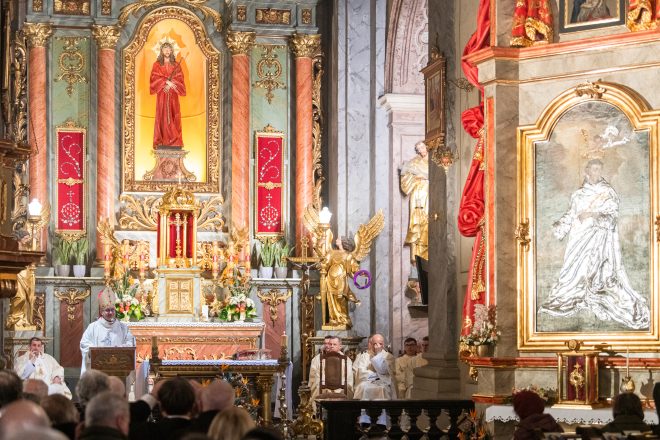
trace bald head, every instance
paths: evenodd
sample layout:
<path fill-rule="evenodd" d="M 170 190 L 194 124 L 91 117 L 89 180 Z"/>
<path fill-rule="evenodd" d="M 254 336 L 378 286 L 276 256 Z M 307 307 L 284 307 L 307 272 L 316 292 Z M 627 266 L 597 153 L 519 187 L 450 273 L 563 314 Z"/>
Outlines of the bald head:
<path fill-rule="evenodd" d="M 384 337 L 380 334 L 374 334 L 369 338 L 368 343 L 368 349 L 370 353 L 376 354 L 380 353 L 384 348 Z"/>
<path fill-rule="evenodd" d="M 222 411 L 232 406 L 234 402 L 234 390 L 228 382 L 216 379 L 203 389 L 201 396 L 202 411 L 208 411 L 215 410 Z"/>
<path fill-rule="evenodd" d="M 51 428 L 41 427 L 32 427 L 27 429 L 11 434 L 4 438 L 4 440 L 68 440 L 68 437 L 61 432 Z"/>
<path fill-rule="evenodd" d="M 126 389 L 124 381 L 119 378 L 115 376 L 111 376 L 108 378 L 109 384 L 109 391 L 110 391 L 122 397 L 126 397 Z"/>
<path fill-rule="evenodd" d="M 48 396 L 48 386 L 43 380 L 35 379 L 26 379 L 23 384 L 23 394 L 30 394 L 36 396 L 38 403 L 42 399 Z"/>
<path fill-rule="evenodd" d="M 38 405 L 32 401 L 24 400 L 18 400 L 2 408 L 0 415 L 0 438 L 7 438 L 30 428 L 39 427 L 48 428 L 50 425 L 50 421 L 45 411 Z"/>

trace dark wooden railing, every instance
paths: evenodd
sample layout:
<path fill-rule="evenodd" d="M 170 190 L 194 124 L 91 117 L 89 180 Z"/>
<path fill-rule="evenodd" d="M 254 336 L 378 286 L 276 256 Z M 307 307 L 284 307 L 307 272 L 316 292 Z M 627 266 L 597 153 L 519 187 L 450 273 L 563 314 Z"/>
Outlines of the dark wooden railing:
<path fill-rule="evenodd" d="M 459 434 L 458 421 L 461 414 L 474 409 L 474 402 L 470 400 L 404 400 L 382 401 L 338 400 L 325 400 L 319 402 L 324 411 L 324 440 L 345 440 L 358 439 L 365 435 L 369 437 L 378 434 L 391 439 L 401 439 L 404 435 L 410 440 L 415 440 L 424 437 L 431 439 L 438 439 L 442 438 L 457 439 Z M 382 426 L 376 424 L 377 419 L 384 409 L 387 413 L 389 421 L 389 428 L 384 430 Z M 449 423 L 447 427 L 441 430 L 437 424 L 438 418 L 443 412 L 447 414 Z M 363 409 L 371 419 L 371 424 L 367 425 L 360 424 L 358 420 Z M 423 413 L 428 417 L 428 425 L 421 429 L 417 420 Z M 404 411 L 408 418 L 401 418 Z"/>

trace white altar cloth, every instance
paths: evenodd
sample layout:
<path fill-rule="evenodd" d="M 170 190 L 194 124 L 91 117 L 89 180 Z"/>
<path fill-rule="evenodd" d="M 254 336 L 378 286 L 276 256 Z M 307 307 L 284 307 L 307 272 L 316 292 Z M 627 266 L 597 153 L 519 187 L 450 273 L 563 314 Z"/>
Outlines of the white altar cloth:
<path fill-rule="evenodd" d="M 558 408 L 546 407 L 544 412 L 552 415 L 557 422 L 569 424 L 602 425 L 606 424 L 612 421 L 612 408 L 608 407 L 595 409 L 590 409 Z M 519 421 L 511 405 L 492 405 L 486 409 L 485 422 L 498 421 L 505 422 L 514 421 Z M 652 409 L 645 409 L 644 414 L 644 421 L 648 424 L 658 424 L 658 417 L 656 411 Z"/>

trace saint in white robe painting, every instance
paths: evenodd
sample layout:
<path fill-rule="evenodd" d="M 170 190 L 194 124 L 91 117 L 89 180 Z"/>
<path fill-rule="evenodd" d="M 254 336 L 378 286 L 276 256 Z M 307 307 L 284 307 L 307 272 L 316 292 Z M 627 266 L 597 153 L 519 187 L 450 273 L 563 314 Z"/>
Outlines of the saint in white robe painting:
<path fill-rule="evenodd" d="M 568 317 L 587 310 L 592 312 L 601 320 L 618 323 L 630 329 L 639 330 L 650 328 L 650 312 L 645 298 L 632 287 L 623 264 L 617 224 L 619 212 L 619 195 L 601 175 L 603 164 L 599 159 L 592 159 L 587 164 L 585 170 L 586 176 L 582 187 L 573 193 L 569 210 L 553 226 L 554 235 L 561 240 L 567 237 L 567 243 L 562 268 L 548 298 L 540 307 L 540 312 L 562 317 Z"/>

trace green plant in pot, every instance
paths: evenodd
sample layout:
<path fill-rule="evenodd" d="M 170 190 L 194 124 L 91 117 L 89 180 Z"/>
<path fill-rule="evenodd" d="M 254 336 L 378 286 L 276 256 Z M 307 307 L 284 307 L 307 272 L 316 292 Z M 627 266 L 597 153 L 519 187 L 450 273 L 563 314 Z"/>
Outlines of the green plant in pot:
<path fill-rule="evenodd" d="M 70 270 L 70 261 L 72 256 L 73 246 L 72 242 L 59 237 L 54 239 L 52 252 L 53 256 L 53 262 L 55 269 L 56 275 L 61 276 L 68 277 Z"/>
<path fill-rule="evenodd" d="M 73 267 L 74 277 L 84 277 L 86 272 L 86 265 L 88 253 L 89 245 L 88 239 L 83 237 L 76 241 L 72 243 L 72 251 L 74 259 L 76 263 Z"/>
<path fill-rule="evenodd" d="M 261 244 L 260 254 L 259 277 L 268 279 L 272 278 L 274 261 L 275 261 L 275 244 L 274 244 L 267 241 Z"/>
<path fill-rule="evenodd" d="M 274 264 L 275 278 L 282 279 L 286 278 L 288 271 L 288 263 L 286 259 L 291 253 L 292 250 L 286 241 L 282 240 L 282 241 L 276 243 L 275 245 L 277 249 L 275 257 Z"/>

